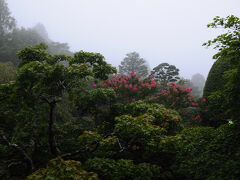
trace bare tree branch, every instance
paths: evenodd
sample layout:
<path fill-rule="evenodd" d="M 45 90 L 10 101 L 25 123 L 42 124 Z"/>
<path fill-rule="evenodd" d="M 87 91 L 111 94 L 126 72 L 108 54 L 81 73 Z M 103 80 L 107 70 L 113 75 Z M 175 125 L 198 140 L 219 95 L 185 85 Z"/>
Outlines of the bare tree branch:
<path fill-rule="evenodd" d="M 14 144 L 10 143 L 6 137 L 7 136 L 5 136 L 1 134 L 0 135 L 0 139 L 2 139 L 5 145 L 8 145 L 6 146 L 11 147 L 15 149 L 19 152 L 27 159 L 31 166 L 31 169 L 34 169 L 34 165 L 32 160 L 28 154 L 19 146 L 16 144 Z"/>

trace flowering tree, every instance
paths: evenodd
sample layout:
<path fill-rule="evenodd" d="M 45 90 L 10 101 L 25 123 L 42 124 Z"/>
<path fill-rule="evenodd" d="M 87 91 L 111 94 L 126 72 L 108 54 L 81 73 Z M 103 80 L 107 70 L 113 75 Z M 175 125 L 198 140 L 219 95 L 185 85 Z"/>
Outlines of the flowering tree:
<path fill-rule="evenodd" d="M 199 124 L 201 120 L 201 116 L 200 116 L 202 112 L 200 106 L 206 102 L 206 99 L 201 99 L 197 100 L 197 99 L 191 96 L 192 88 L 184 88 L 184 87 L 174 83 L 169 83 L 167 87 L 162 90 L 161 85 L 154 80 L 152 76 L 143 80 L 139 76 L 132 72 L 130 72 L 129 75 L 113 75 L 111 79 L 105 80 L 102 84 L 98 85 L 94 83 L 92 86 L 95 88 L 101 87 L 104 88 L 110 88 L 115 91 L 118 98 L 118 102 L 126 103 L 133 102 L 137 100 L 142 100 L 144 99 L 150 103 L 154 103 L 163 104 L 165 107 L 177 110 L 182 117 L 182 118 L 186 120 L 187 124 L 193 125 L 192 122 Z"/>
<path fill-rule="evenodd" d="M 149 73 L 148 71 L 148 67 L 147 63 L 145 59 L 141 58 L 140 57 L 139 53 L 135 52 L 131 52 L 131 53 L 126 54 L 126 56 L 119 66 L 119 73 L 122 74 L 127 74 L 131 72 L 137 73 L 138 74 L 142 76 L 142 77 L 146 77 Z"/>
<path fill-rule="evenodd" d="M 160 91 L 162 92 L 157 92 L 155 97 L 150 98 L 149 102 L 156 102 L 164 105 L 168 108 L 174 109 L 177 110 L 183 119 L 183 120 L 187 121 L 187 125 L 188 124 L 190 120 L 191 124 L 191 126 L 193 121 L 197 123 L 199 123 L 201 119 L 200 114 L 200 110 L 199 106 L 205 103 L 207 101 L 204 99 L 198 101 L 191 96 L 190 94 L 192 90 L 192 88 L 185 88 L 174 83 L 170 83 L 172 84 L 169 84 L 167 89 Z"/>
<path fill-rule="evenodd" d="M 110 88 L 114 90 L 117 94 L 119 98 L 119 100 L 121 100 L 124 102 L 129 102 L 141 99 L 143 99 L 148 96 L 153 94 L 157 89 L 157 84 L 152 78 L 152 77 L 142 80 L 141 79 L 136 73 L 132 72 L 131 72 L 127 75 L 123 74 L 121 75 L 117 75 L 117 74 L 112 76 L 112 79 L 106 80 L 100 85 L 100 87 L 105 88 Z M 97 84 L 92 84 L 93 88 L 97 88 Z"/>

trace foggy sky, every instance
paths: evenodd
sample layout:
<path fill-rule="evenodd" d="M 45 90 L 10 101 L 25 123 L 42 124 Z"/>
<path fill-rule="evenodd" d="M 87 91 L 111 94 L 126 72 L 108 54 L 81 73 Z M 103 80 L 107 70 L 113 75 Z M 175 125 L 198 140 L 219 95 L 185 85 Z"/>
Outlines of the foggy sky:
<path fill-rule="evenodd" d="M 111 64 L 117 67 L 125 56 L 125 54 L 134 51 L 140 53 L 140 56 L 147 60 L 152 68 L 163 62 L 175 65 L 180 71 L 180 75 L 186 78 L 190 78 L 194 73 L 201 73 L 206 77 L 210 68 L 213 63 L 212 56 L 215 52 L 211 48 L 207 49 L 201 44 L 226 31 L 221 30 L 207 29 L 206 25 L 211 22 L 216 15 L 224 17 L 232 14 L 239 17 L 240 7 L 240 0 L 7 0 L 11 12 L 18 22 L 18 26 L 32 27 L 40 21 L 46 28 L 50 38 L 55 41 L 68 43 L 72 51 L 77 51 L 82 50 L 92 52 L 98 52 L 104 55 L 107 61 Z"/>

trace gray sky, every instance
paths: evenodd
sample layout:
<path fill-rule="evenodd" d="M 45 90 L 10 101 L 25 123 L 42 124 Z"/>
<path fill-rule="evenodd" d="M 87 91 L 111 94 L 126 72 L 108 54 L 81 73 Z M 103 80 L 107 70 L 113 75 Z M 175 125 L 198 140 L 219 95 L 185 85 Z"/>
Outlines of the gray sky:
<path fill-rule="evenodd" d="M 206 24 L 210 23 L 216 15 L 224 17 L 231 14 L 239 16 L 240 8 L 240 0 L 7 0 L 11 12 L 18 22 L 18 26 L 31 27 L 40 22 L 46 27 L 50 38 L 55 41 L 68 43 L 72 51 L 77 51 L 82 50 L 92 52 L 98 52 L 104 55 L 107 61 L 113 65 L 118 66 L 127 53 L 134 51 L 139 52 L 141 57 L 147 60 L 152 68 L 163 62 L 175 65 L 180 71 L 180 75 L 186 78 L 190 78 L 195 73 L 201 73 L 206 77 L 213 63 L 212 56 L 215 52 L 211 49 L 202 48 L 202 43 L 213 38 L 220 33 L 225 32 L 222 30 L 206 29 Z"/>

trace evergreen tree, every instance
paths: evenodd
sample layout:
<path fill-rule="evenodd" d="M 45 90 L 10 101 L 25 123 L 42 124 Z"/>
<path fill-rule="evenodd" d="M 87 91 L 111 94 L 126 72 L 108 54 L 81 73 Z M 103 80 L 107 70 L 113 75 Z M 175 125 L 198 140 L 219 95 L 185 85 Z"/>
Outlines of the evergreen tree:
<path fill-rule="evenodd" d="M 140 76 L 145 77 L 148 75 L 148 67 L 147 63 L 145 59 L 141 58 L 140 57 L 139 53 L 135 52 L 131 52 L 131 53 L 126 54 L 126 56 L 119 66 L 119 73 L 122 74 L 129 74 L 127 73 L 133 72 Z"/>
<path fill-rule="evenodd" d="M 179 69 L 177 69 L 174 65 L 170 65 L 167 63 L 162 63 L 160 64 L 154 68 L 153 69 L 151 72 L 151 73 L 153 76 L 154 80 L 160 82 L 163 87 L 166 87 L 168 82 L 175 82 L 181 78 L 178 77 L 179 73 Z"/>
<path fill-rule="evenodd" d="M 6 0 L 0 0 L 0 42 L 2 42 L 3 39 L 4 41 L 4 37 L 16 27 L 16 23 L 14 18 L 11 16 L 6 2 L 4 1 Z M 1 44 L 3 43 L 0 43 Z"/>

